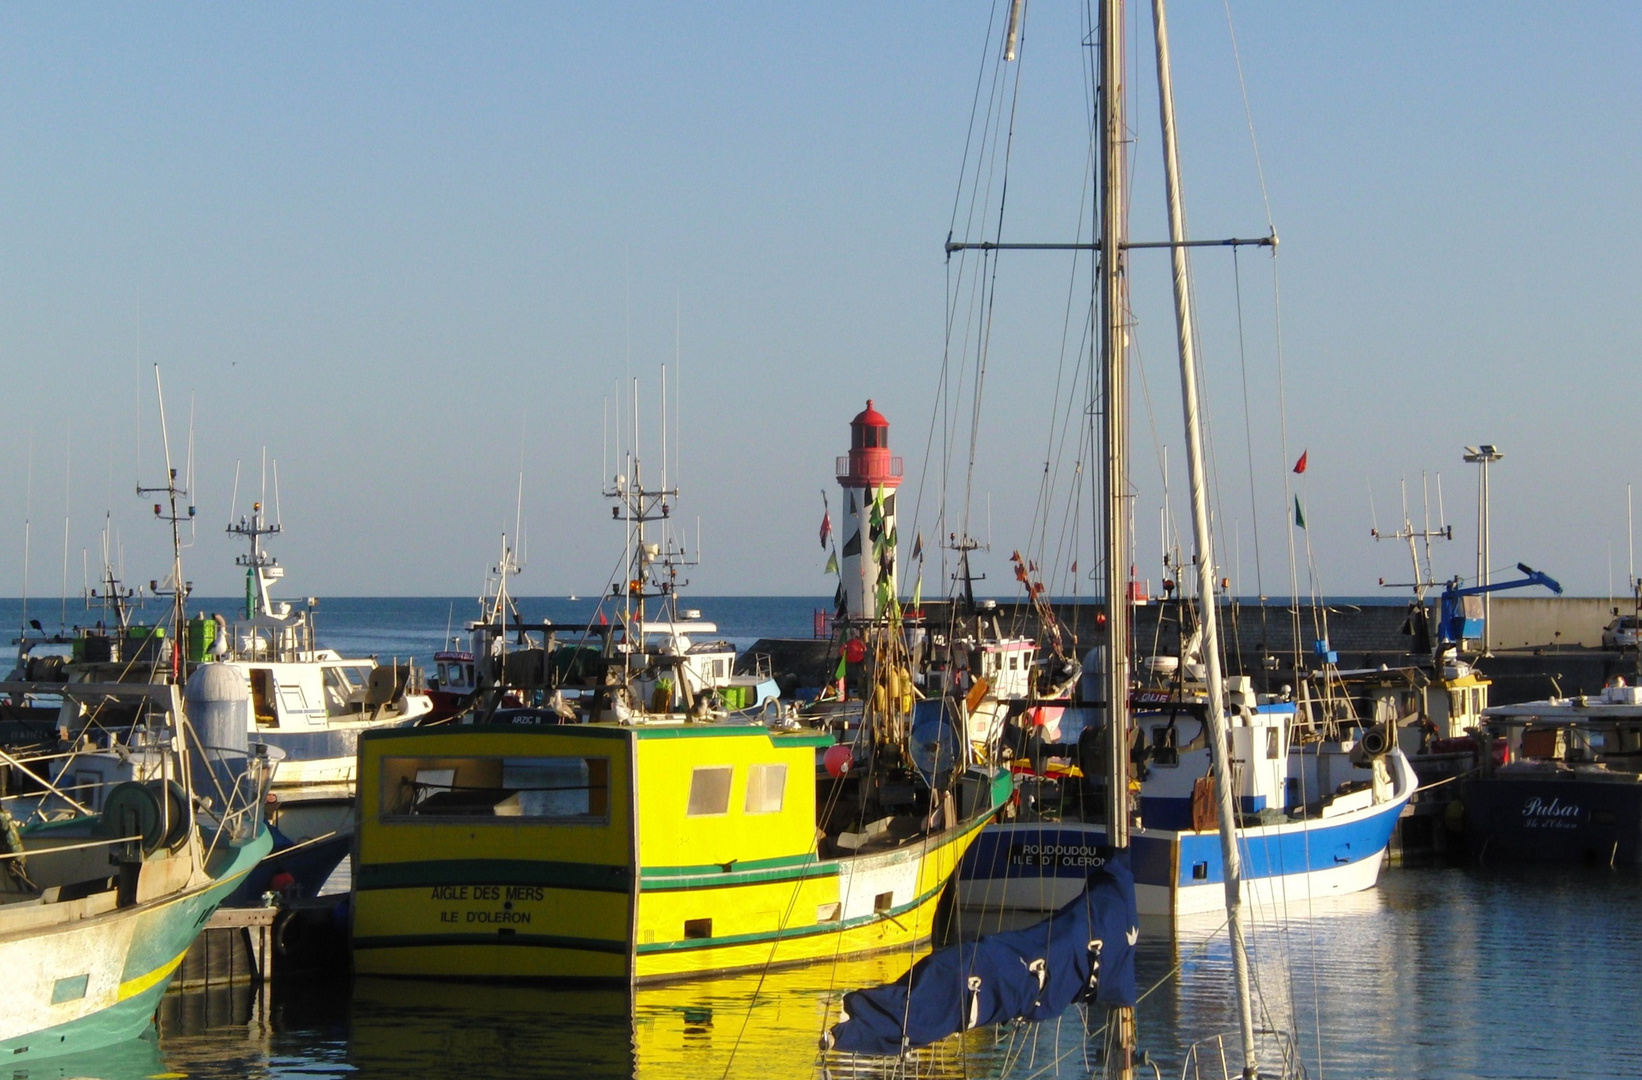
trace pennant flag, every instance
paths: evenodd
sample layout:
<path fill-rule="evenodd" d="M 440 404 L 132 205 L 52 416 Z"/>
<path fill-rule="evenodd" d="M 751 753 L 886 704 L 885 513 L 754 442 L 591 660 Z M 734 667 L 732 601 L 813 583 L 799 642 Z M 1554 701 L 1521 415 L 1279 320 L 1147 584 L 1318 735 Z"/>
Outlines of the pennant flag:
<path fill-rule="evenodd" d="M 921 592 L 922 588 L 921 569 L 916 580 L 911 602 L 910 607 L 916 610 L 921 606 Z"/>
<path fill-rule="evenodd" d="M 839 565 L 837 561 L 836 552 L 830 554 L 823 572 L 827 574 L 839 574 Z"/>
<path fill-rule="evenodd" d="M 915 560 L 921 559 L 923 554 L 923 543 L 921 529 L 916 535 L 913 551 L 911 557 Z"/>
<path fill-rule="evenodd" d="M 826 549 L 832 530 L 832 525 L 830 521 L 830 512 L 824 509 L 824 516 L 820 528 L 819 534 L 820 544 L 823 549 Z"/>
<path fill-rule="evenodd" d="M 1296 474 L 1302 474 L 1306 472 L 1308 460 L 1309 449 L 1303 451 L 1292 470 Z"/>
<path fill-rule="evenodd" d="M 1299 496 L 1295 495 L 1295 522 L 1296 526 L 1302 529 L 1306 529 L 1306 523 L 1304 518 Z"/>
<path fill-rule="evenodd" d="M 1071 565 L 1070 569 L 1070 573 L 1075 576 L 1078 572 L 1078 563 L 1075 559 Z"/>

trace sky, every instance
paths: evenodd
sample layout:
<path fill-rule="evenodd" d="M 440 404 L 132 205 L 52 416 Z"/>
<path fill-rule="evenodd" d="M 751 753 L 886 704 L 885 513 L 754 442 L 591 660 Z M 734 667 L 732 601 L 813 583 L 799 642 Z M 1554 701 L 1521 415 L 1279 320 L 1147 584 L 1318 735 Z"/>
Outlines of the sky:
<path fill-rule="evenodd" d="M 851 417 L 872 397 L 907 463 L 901 540 L 935 529 L 937 413 L 952 275 L 943 248 L 962 186 L 978 72 L 996 44 L 998 6 L 980 1 L 905 4 L 15 5 L 0 10 L 0 364 L 8 407 L 0 432 L 0 594 L 28 594 L 53 598 L 99 576 L 105 520 L 130 582 L 163 576 L 169 539 L 134 487 L 162 482 L 154 365 L 162 372 L 173 464 L 184 472 L 191 430 L 196 520 L 185 573 L 205 595 L 237 592 L 239 544 L 222 529 L 264 490 L 262 453 L 278 463 L 279 554 L 293 595 L 462 595 L 478 591 L 522 505 L 525 594 L 595 593 L 609 580 L 623 541 L 602 497 L 636 378 L 645 475 L 658 474 L 661 366 L 677 406 L 667 451 L 683 530 L 702 559 L 687 573 L 697 594 L 830 594 L 816 531 Z M 1177 2 L 1170 14 L 1186 205 L 1194 237 L 1279 235 L 1279 252 L 1197 253 L 1198 325 L 1211 425 L 1220 564 L 1238 592 L 1364 594 L 1410 575 L 1406 550 L 1369 536 L 1398 527 L 1405 480 L 1415 523 L 1454 526 L 1433 554 L 1437 577 L 1475 574 L 1477 476 L 1461 447 L 1491 441 L 1507 455 L 1492 471 L 1494 567 L 1529 562 L 1584 596 L 1627 588 L 1627 485 L 1640 479 L 1633 443 L 1642 178 L 1642 9 L 1624 4 L 1301 5 L 1243 2 L 1223 3 Z M 1030 548 L 1067 323 L 1068 259 L 1023 253 L 998 260 L 986 393 L 974 427 L 971 532 L 991 544 L 976 563 L 1001 589 L 1011 549 Z M 1004 239 L 1053 242 L 1075 235 L 1086 204 L 1087 103 L 1079 6 L 1032 0 L 1022 43 Z M 1137 360 L 1133 460 L 1138 575 L 1159 580 L 1163 505 L 1188 537 L 1167 259 L 1136 251 L 1131 262 Z M 1148 9 L 1131 9 L 1132 236 L 1165 236 Z M 1305 501 L 1306 530 L 1289 527 L 1293 495 Z M 968 413 L 949 474 L 967 461 Z"/>

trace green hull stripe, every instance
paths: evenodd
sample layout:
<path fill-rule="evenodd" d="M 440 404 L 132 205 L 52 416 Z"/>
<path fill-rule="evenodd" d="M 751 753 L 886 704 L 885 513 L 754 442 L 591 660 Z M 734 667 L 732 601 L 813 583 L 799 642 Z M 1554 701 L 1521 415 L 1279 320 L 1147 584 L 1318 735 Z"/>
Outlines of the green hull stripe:
<path fill-rule="evenodd" d="M 414 948 L 438 946 L 515 947 L 547 948 L 619 955 L 627 955 L 626 942 L 619 941 L 557 936 L 553 935 L 493 934 L 485 935 L 465 934 L 389 935 L 353 938 L 354 949 Z"/>
<path fill-rule="evenodd" d="M 370 864 L 361 865 L 355 873 L 354 888 L 360 891 L 472 884 L 533 885 L 575 890 L 626 894 L 632 891 L 631 867 L 531 860 L 470 859 Z"/>
<path fill-rule="evenodd" d="M 735 861 L 728 864 L 702 864 L 696 865 L 643 867 L 641 873 L 641 888 L 646 892 L 711 887 L 719 887 L 822 876 L 835 876 L 838 872 L 839 860 L 823 861 L 811 850 L 801 855 L 755 860 Z"/>
<path fill-rule="evenodd" d="M 778 734 L 761 725 L 749 726 L 710 726 L 688 725 L 672 727 L 639 727 L 634 729 L 638 738 L 642 740 L 660 740 L 664 739 L 763 736 L 770 739 L 775 746 L 811 746 L 818 747 L 831 745 L 837 741 L 830 733 Z"/>
<path fill-rule="evenodd" d="M 492 724 L 432 729 L 406 728 L 363 731 L 360 735 L 361 744 L 404 738 L 436 738 L 448 744 L 466 735 L 480 736 L 501 734 L 550 738 L 601 738 L 625 741 L 631 739 L 724 738 L 761 737 L 769 739 L 777 746 L 831 746 L 836 740 L 828 733 L 812 732 L 793 734 L 773 733 L 764 725 L 694 724 L 625 727 L 607 723 L 599 724 L 533 725 Z"/>
<path fill-rule="evenodd" d="M 642 954 L 672 953 L 794 939 L 833 934 L 906 914 L 937 896 L 947 883 L 944 879 L 935 887 L 906 904 L 892 908 L 886 913 L 875 913 L 837 922 L 816 924 L 806 927 L 754 933 L 640 945 L 637 951 Z"/>
<path fill-rule="evenodd" d="M 360 732 L 359 742 L 362 747 L 367 744 L 398 739 L 435 739 L 445 744 L 460 743 L 463 736 L 507 734 L 516 736 L 598 738 L 626 740 L 633 729 L 610 726 L 581 724 L 571 725 L 516 725 L 491 724 L 487 725 L 465 725 L 458 727 L 419 728 L 415 727 L 367 730 Z M 441 753 L 458 754 L 463 752 L 451 746 L 444 746 Z"/>

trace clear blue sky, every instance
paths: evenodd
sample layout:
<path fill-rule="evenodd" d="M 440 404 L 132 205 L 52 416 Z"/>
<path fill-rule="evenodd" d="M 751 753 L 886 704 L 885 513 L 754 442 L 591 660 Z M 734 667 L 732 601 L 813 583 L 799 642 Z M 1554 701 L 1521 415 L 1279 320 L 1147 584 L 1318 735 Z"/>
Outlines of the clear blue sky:
<path fill-rule="evenodd" d="M 511 521 L 522 447 L 530 547 L 523 592 L 593 592 L 606 581 L 621 541 L 600 498 L 602 412 L 626 374 L 641 376 L 645 440 L 652 442 L 657 368 L 682 353 L 682 515 L 703 520 L 697 593 L 830 593 L 814 531 L 849 419 L 871 395 L 893 423 L 892 441 L 917 475 L 941 361 L 947 233 L 990 4 L 11 6 L 0 11 L 0 363 L 8 406 L 0 435 L 0 593 L 22 588 L 25 514 L 32 520 L 29 592 L 55 598 L 62 580 L 65 453 L 70 453 L 70 590 L 111 509 L 132 581 L 159 576 L 166 544 L 131 487 L 160 475 L 150 367 L 162 364 L 176 445 L 194 400 L 200 533 L 187 572 L 206 593 L 236 590 L 225 524 L 238 459 L 244 510 L 262 446 L 278 460 L 291 594 L 473 593 Z M 1528 562 L 1593 595 L 1625 582 L 1625 483 L 1642 478 L 1633 444 L 1642 221 L 1642 9 L 1631 5 L 1231 5 L 1280 251 L 1289 456 L 1308 448 L 1307 519 L 1325 590 L 1357 594 L 1406 575 L 1406 555 L 1368 539 L 1370 483 L 1382 528 L 1396 525 L 1398 478 L 1440 473 L 1455 542 L 1438 551 L 1439 575 L 1473 570 L 1475 482 L 1461 445 L 1492 440 L 1508 453 L 1495 472 L 1495 563 Z M 1067 282 L 1061 264 L 1004 264 L 977 489 L 993 493 L 991 578 L 1026 537 Z M 1267 223 L 1221 4 L 1178 2 L 1171 12 L 1188 207 L 1196 236 L 1261 234 Z M 1017 239 L 1061 239 L 1076 227 L 1085 139 L 1075 5 L 1030 4 L 1010 220 Z M 1227 549 L 1223 562 L 1253 592 L 1252 541 L 1230 258 L 1197 260 Z M 1135 269 L 1137 332 L 1155 422 L 1137 391 L 1135 471 L 1141 574 L 1157 580 L 1158 445 L 1169 443 L 1177 515 L 1182 467 L 1166 276 L 1156 257 Z M 1287 591 L 1269 259 L 1245 253 L 1242 266 L 1267 592 Z M 1163 234 L 1150 63 L 1136 63 L 1135 238 Z"/>

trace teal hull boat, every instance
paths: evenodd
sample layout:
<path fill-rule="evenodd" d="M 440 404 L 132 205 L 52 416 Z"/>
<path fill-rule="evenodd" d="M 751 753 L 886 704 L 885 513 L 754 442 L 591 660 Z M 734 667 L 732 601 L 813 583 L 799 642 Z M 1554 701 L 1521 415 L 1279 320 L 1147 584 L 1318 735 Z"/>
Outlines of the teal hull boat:
<path fill-rule="evenodd" d="M 28 858 L 20 873 L 0 862 L 0 969 L 5 979 L 5 1008 L 0 1011 L 0 1059 L 13 1068 L 40 1059 L 95 1050 L 138 1037 L 149 1027 L 158 1003 L 187 952 L 217 907 L 273 847 L 268 829 L 262 825 L 235 843 L 224 830 L 215 844 L 195 829 L 181 829 L 174 848 L 161 843 L 124 866 L 112 865 L 106 827 L 95 817 L 35 827 L 20 834 Z"/>

